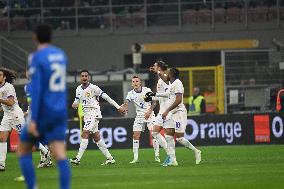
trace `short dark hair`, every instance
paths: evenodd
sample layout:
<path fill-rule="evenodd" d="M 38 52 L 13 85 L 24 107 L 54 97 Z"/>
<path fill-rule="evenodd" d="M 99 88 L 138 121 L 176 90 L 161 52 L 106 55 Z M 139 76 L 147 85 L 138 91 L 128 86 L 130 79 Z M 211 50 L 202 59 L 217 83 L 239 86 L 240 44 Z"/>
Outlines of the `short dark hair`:
<path fill-rule="evenodd" d="M 141 79 L 136 75 L 135 75 L 131 78 L 134 79 L 136 78 Z"/>
<path fill-rule="evenodd" d="M 168 69 L 168 65 L 163 61 L 161 60 L 159 60 L 155 62 L 159 68 L 160 67 L 163 71 L 166 71 Z"/>
<path fill-rule="evenodd" d="M 36 36 L 38 42 L 41 43 L 50 43 L 52 38 L 52 30 L 50 25 L 44 24 L 40 24 L 35 27 L 33 31 Z"/>
<path fill-rule="evenodd" d="M 88 75 L 90 75 L 89 71 L 85 69 L 80 71 L 80 75 L 84 72 L 88 73 Z"/>
<path fill-rule="evenodd" d="M 15 71 L 5 68 L 1 67 L 3 68 L 0 68 L 0 72 L 3 72 L 3 77 L 6 77 L 5 81 L 12 84 L 17 77 L 17 73 Z"/>
<path fill-rule="evenodd" d="M 171 74 L 174 78 L 179 78 L 179 70 L 176 68 L 170 68 L 170 70 L 169 70 Z"/>

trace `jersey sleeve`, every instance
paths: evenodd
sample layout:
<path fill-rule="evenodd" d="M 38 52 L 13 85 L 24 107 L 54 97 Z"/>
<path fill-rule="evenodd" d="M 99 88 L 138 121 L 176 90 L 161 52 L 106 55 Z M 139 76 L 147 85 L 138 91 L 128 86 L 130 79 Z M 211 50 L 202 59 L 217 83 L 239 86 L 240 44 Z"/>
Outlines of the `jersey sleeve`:
<path fill-rule="evenodd" d="M 97 86 L 95 84 L 92 88 L 93 91 L 95 96 L 100 96 L 101 97 L 104 92 L 102 92 L 104 91 Z"/>
<path fill-rule="evenodd" d="M 79 103 L 80 101 L 81 95 L 79 87 L 81 86 L 77 87 L 76 91 L 76 95 L 73 103 Z"/>
<path fill-rule="evenodd" d="M 16 93 L 15 94 L 15 89 L 12 85 L 8 85 L 10 86 L 8 87 L 6 92 L 7 98 L 14 98 Z"/>
<path fill-rule="evenodd" d="M 175 94 L 183 94 L 184 93 L 184 89 L 183 85 L 181 81 L 177 81 L 179 82 L 175 82 L 173 86 L 174 87 L 173 90 Z"/>
<path fill-rule="evenodd" d="M 128 93 L 125 99 L 129 102 L 133 101 L 132 100 L 131 95 L 132 97 L 131 92 L 132 91 L 128 92 Z"/>
<path fill-rule="evenodd" d="M 31 103 L 31 120 L 36 122 L 37 123 L 39 119 L 39 112 L 40 108 L 39 105 L 41 104 L 42 92 L 43 80 L 42 76 L 43 76 L 41 67 L 40 66 L 39 61 L 35 58 L 37 57 L 33 56 L 31 64 L 29 68 L 29 73 L 31 77 L 31 81 L 30 85 L 31 89 L 31 96 L 32 100 Z"/>

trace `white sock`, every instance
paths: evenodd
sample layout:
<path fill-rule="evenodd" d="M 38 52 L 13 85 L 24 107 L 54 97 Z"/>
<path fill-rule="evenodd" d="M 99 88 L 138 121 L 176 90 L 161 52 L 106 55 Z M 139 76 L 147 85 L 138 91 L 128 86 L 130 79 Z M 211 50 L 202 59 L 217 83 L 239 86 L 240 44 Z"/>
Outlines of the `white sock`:
<path fill-rule="evenodd" d="M 39 144 L 39 150 L 42 151 L 43 154 L 47 154 L 48 153 L 48 149 L 40 143 Z"/>
<path fill-rule="evenodd" d="M 169 135 L 165 135 L 165 138 L 167 142 L 168 150 L 168 154 L 170 157 L 171 161 L 176 161 L 175 150 L 175 144 L 174 137 Z"/>
<path fill-rule="evenodd" d="M 194 151 L 195 153 L 197 150 L 186 138 L 182 137 L 181 137 L 176 139 L 177 141 L 178 142 L 187 148 L 188 148 Z"/>
<path fill-rule="evenodd" d="M 139 140 L 134 140 L 133 138 L 133 148 L 134 160 L 138 160 L 138 156 L 139 146 Z"/>
<path fill-rule="evenodd" d="M 157 156 L 159 156 L 159 142 L 155 139 L 153 137 L 152 142 L 155 154 L 155 158 Z"/>
<path fill-rule="evenodd" d="M 107 150 L 107 147 L 105 143 L 101 138 L 97 143 L 96 143 L 98 147 L 103 154 L 107 159 L 112 159 L 111 153 L 110 155 L 108 148 Z"/>
<path fill-rule="evenodd" d="M 167 145 L 167 143 L 165 139 L 160 133 L 156 132 L 152 132 L 152 134 L 153 138 L 157 140 L 159 144 L 166 152 L 168 154 L 167 148 L 168 150 Z"/>
<path fill-rule="evenodd" d="M 88 143 L 88 139 L 81 139 L 80 147 L 77 155 L 76 158 L 80 161 L 83 155 L 85 150 L 87 149 Z"/>
<path fill-rule="evenodd" d="M 5 166 L 5 162 L 7 153 L 7 142 L 0 142 L 0 163 Z"/>

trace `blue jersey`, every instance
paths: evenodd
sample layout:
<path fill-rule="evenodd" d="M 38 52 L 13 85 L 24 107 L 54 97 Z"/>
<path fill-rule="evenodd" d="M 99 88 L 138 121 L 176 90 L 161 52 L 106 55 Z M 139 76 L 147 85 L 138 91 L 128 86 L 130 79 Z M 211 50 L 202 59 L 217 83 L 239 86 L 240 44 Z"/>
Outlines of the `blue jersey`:
<path fill-rule="evenodd" d="M 50 45 L 35 52 L 30 59 L 29 71 L 31 76 L 31 81 L 29 85 L 31 101 L 31 120 L 36 122 L 40 131 L 41 127 L 45 127 L 49 124 L 55 124 L 61 122 L 66 122 L 67 118 L 66 88 L 66 73 L 67 59 L 65 53 L 60 49 Z"/>

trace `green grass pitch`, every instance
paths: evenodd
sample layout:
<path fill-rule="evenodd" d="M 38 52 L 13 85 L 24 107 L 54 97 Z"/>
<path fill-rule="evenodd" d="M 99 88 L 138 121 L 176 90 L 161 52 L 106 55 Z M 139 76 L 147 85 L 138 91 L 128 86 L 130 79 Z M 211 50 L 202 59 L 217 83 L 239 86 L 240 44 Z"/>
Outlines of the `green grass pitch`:
<path fill-rule="evenodd" d="M 179 165 L 178 167 L 161 167 L 159 163 L 154 163 L 153 149 L 140 149 L 140 163 L 132 165 L 128 162 L 132 160 L 132 149 L 122 150 L 110 150 L 117 162 L 115 165 L 105 166 L 100 165 L 105 159 L 98 150 L 87 150 L 84 155 L 79 166 L 72 166 L 72 188 L 75 189 L 129 189 L 127 188 L 144 189 L 156 188 L 163 189 L 171 188 L 178 189 L 180 188 L 199 189 L 213 188 L 218 189 L 261 189 L 284 188 L 284 145 L 257 145 L 253 146 L 235 146 L 201 147 L 202 153 L 202 163 L 199 165 L 195 165 L 195 160 L 192 152 L 184 148 L 179 147 L 176 152 Z M 14 177 L 19 176 L 20 172 L 16 155 L 15 153 L 9 153 L 7 157 L 7 167 L 5 172 L 0 172 L 0 189 L 20 189 L 25 187 L 24 182 L 17 182 L 13 181 Z M 51 189 L 58 188 L 57 177 L 57 168 L 53 167 L 54 168 L 36 169 L 38 184 L 40 189 Z M 69 158 L 73 158 L 78 151 L 68 151 Z M 37 151 L 34 155 L 34 161 L 38 164 L 39 154 Z M 161 158 L 165 158 L 165 153 L 161 151 Z"/>

